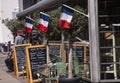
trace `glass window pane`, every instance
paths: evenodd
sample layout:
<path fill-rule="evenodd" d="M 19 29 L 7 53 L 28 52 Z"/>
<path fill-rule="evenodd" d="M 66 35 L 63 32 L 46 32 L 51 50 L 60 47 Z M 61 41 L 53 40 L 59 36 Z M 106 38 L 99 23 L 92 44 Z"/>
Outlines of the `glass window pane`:
<path fill-rule="evenodd" d="M 101 70 L 101 79 L 105 80 L 114 79 L 120 79 L 120 70 L 119 72 L 120 68 L 120 12 L 118 12 L 120 8 L 120 4 L 118 4 L 120 1 L 120 0 L 98 0 L 98 6 L 99 22 L 99 33 L 100 49 L 100 58 L 101 64 L 100 62 Z"/>

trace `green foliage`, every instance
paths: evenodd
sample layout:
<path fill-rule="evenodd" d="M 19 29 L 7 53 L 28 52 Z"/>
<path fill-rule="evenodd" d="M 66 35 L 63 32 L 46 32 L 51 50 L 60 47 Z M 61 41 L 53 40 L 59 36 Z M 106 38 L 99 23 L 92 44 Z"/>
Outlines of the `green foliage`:
<path fill-rule="evenodd" d="M 73 0 L 71 0 L 67 3 L 65 3 L 65 4 L 70 6 L 74 8 L 74 7 L 78 5 L 79 6 L 84 9 L 87 10 L 88 6 L 87 8 L 87 4 L 88 0 L 74 0 L 74 3 Z"/>
<path fill-rule="evenodd" d="M 17 19 L 11 19 L 13 20 L 6 19 L 2 21 L 11 31 L 12 33 L 13 31 L 13 35 L 18 29 L 23 30 L 24 28 L 24 21 L 23 20 L 21 21 Z"/>
<path fill-rule="evenodd" d="M 85 16 L 77 12 L 75 12 L 71 23 L 71 28 L 69 29 L 61 29 L 59 26 L 59 22 L 61 10 L 61 7 L 59 7 L 59 8 L 53 11 L 47 12 L 51 17 L 51 19 L 49 25 L 49 30 L 47 34 L 47 38 L 57 40 L 55 39 L 59 39 L 60 41 L 61 36 L 61 32 L 64 31 L 65 32 L 65 36 L 67 39 L 69 35 L 70 39 L 73 39 L 70 41 L 74 42 L 76 36 L 80 36 L 78 35 L 82 33 L 83 34 L 85 33 L 81 32 L 88 27 L 88 18 Z M 81 12 L 85 13 L 86 11 L 86 10 L 78 5 L 74 7 L 76 8 L 75 9 Z"/>
<path fill-rule="evenodd" d="M 74 12 L 73 18 L 71 22 L 71 26 L 70 29 L 64 29 L 66 38 L 68 38 L 72 41 L 70 42 L 74 42 L 75 41 L 75 37 L 81 35 L 79 34 L 84 34 L 83 30 L 84 32 L 84 30 L 88 30 L 88 18 L 85 16 L 77 12 Z M 83 13 L 85 13 L 85 9 L 84 9 L 77 5 L 76 7 L 75 5 L 75 9 Z"/>
<path fill-rule="evenodd" d="M 51 16 L 49 26 L 48 25 L 49 29 L 48 31 L 47 35 L 48 33 L 47 38 L 49 38 L 51 41 L 51 39 L 58 40 L 59 38 L 59 41 L 61 37 L 59 37 L 60 35 L 61 29 L 60 29 L 58 24 L 59 22 L 60 15 L 60 11 L 61 10 L 57 9 L 56 10 L 48 12 L 47 13 Z"/>
<path fill-rule="evenodd" d="M 72 40 L 73 42 L 75 37 L 75 36 L 79 36 L 81 34 L 85 34 L 81 31 L 84 31 L 88 26 L 88 22 L 87 17 L 84 16 L 76 12 L 74 14 L 71 24 L 71 28 L 69 29 L 61 29 L 59 26 L 59 22 L 61 10 L 61 7 L 59 7 L 59 8 L 52 11 L 46 12 L 44 13 L 48 13 L 46 14 L 50 15 L 51 19 L 50 17 L 49 27 L 48 25 L 49 28 L 47 33 L 44 33 L 38 30 L 38 31 L 41 35 L 45 35 L 47 39 L 48 38 L 50 40 L 60 40 L 61 38 L 61 32 L 64 30 L 66 38 L 68 38 L 68 35 Z M 2 22 L 13 32 L 17 31 L 15 30 L 22 29 L 23 31 L 24 27 L 24 23 L 25 25 L 24 19 L 18 20 L 20 19 L 16 19 L 10 20 L 6 19 Z M 79 1 L 80 0 L 76 0 L 74 4 L 72 4 L 73 2 L 72 0 L 68 3 L 66 4 L 71 5 L 69 6 L 73 7 L 77 10 L 81 12 L 86 13 L 86 10 L 83 5 L 82 7 L 78 5 L 81 5 Z M 33 29 L 36 29 L 37 30 L 39 18 L 39 14 L 40 14 L 39 10 L 35 12 L 31 15 L 30 15 L 32 19 L 33 19 L 35 20 L 34 24 Z"/>

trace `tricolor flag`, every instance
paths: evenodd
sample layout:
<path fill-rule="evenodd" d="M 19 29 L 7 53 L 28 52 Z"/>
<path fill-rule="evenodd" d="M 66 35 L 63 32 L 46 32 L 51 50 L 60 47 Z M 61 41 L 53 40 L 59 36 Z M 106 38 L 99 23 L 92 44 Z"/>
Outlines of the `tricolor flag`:
<path fill-rule="evenodd" d="M 30 33 L 32 32 L 33 23 L 34 23 L 32 19 L 30 17 L 26 17 L 25 22 L 25 32 Z"/>
<path fill-rule="evenodd" d="M 48 25 L 50 18 L 50 16 L 42 12 L 40 12 L 40 17 L 39 22 L 38 29 L 44 32 L 47 32 L 48 30 Z"/>
<path fill-rule="evenodd" d="M 70 27 L 70 23 L 72 19 L 74 12 L 75 11 L 63 5 L 62 7 L 60 19 L 59 24 L 60 27 L 63 28 L 61 27 L 69 29 Z"/>

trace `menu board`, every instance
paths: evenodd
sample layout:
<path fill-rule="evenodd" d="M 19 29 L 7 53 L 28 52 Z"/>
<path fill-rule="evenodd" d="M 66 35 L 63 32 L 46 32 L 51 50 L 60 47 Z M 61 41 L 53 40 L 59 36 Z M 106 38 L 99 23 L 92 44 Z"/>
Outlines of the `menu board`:
<path fill-rule="evenodd" d="M 61 56 L 61 44 L 49 44 L 49 54 L 56 56 Z"/>
<path fill-rule="evenodd" d="M 84 46 L 73 46 L 73 53 L 75 53 L 75 55 L 79 58 L 77 59 L 81 62 L 84 62 Z"/>
<path fill-rule="evenodd" d="M 18 76 L 19 72 L 22 72 L 24 70 L 26 70 L 26 47 L 31 45 L 29 44 L 18 44 L 20 45 L 15 45 L 14 48 L 14 62 L 15 68 L 14 66 L 15 70 L 15 72 Z"/>
<path fill-rule="evenodd" d="M 38 45 L 40 46 L 33 46 L 29 47 L 26 49 L 27 53 L 28 66 L 29 64 L 28 68 L 31 74 L 30 76 L 32 76 L 29 78 L 33 80 L 38 79 L 37 73 L 38 74 L 43 67 L 44 69 L 44 63 L 45 65 L 47 61 L 46 52 L 46 48 L 44 46 Z"/>
<path fill-rule="evenodd" d="M 22 66 L 26 67 L 25 66 L 26 64 L 26 60 L 24 59 L 26 59 L 25 46 L 19 46 L 15 47 L 16 49 L 17 62 L 18 66 L 18 71 L 22 71 Z"/>
<path fill-rule="evenodd" d="M 74 43 L 72 47 L 73 51 L 72 49 L 73 57 L 76 55 L 77 56 L 79 61 L 84 63 L 86 61 L 84 61 L 86 58 L 86 45 L 84 44 Z M 65 44 L 66 50 L 67 56 L 68 54 L 69 45 L 67 44 Z"/>

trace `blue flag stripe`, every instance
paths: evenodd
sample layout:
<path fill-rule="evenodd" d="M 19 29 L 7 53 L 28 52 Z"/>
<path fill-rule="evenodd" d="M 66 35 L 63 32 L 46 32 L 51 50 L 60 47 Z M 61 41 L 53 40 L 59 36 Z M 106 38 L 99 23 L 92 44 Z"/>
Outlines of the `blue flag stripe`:
<path fill-rule="evenodd" d="M 29 19 L 31 18 L 26 18 L 26 22 L 32 24 L 33 24 L 33 20 Z"/>
<path fill-rule="evenodd" d="M 40 19 L 42 19 L 46 21 L 49 21 L 50 17 L 44 14 L 40 14 Z"/>
<path fill-rule="evenodd" d="M 62 12 L 67 14 L 73 16 L 74 12 L 75 11 L 67 7 L 63 6 L 62 7 L 62 11 L 61 9 Z"/>

